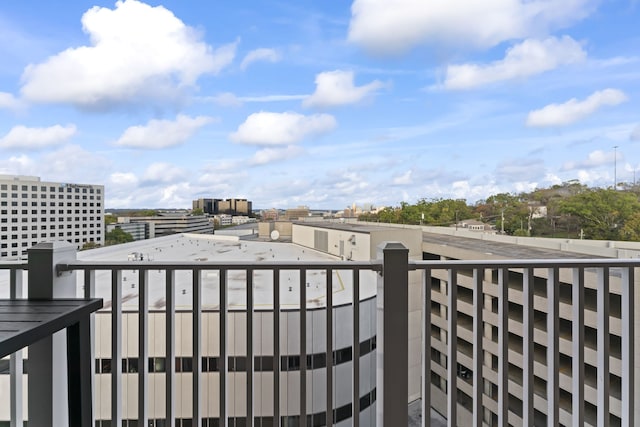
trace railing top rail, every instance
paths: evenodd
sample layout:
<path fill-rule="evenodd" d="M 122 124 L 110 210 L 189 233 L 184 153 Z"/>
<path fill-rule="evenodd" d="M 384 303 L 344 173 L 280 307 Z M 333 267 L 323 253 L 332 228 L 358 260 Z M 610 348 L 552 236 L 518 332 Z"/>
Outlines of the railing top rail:
<path fill-rule="evenodd" d="M 299 270 L 303 268 L 308 270 L 323 269 L 361 270 L 382 271 L 382 264 L 379 260 L 372 261 L 258 261 L 254 262 L 244 261 L 173 261 L 169 262 L 163 261 L 124 261 L 120 262 L 106 261 L 81 261 L 57 264 L 56 268 L 59 272 L 90 269 L 97 270 L 130 269 L 135 270 L 156 270 L 160 269 L 169 270 L 270 270 L 278 269 L 283 270 Z"/>
<path fill-rule="evenodd" d="M 0 263 L 0 270 L 24 270 L 28 269 L 28 263 L 25 261 L 3 261 L 1 262 Z"/>
<path fill-rule="evenodd" d="M 640 267 L 640 259 L 606 259 L 599 258 L 595 259 L 513 259 L 491 260 L 440 260 L 418 261 L 409 261 L 409 270 L 444 269 L 456 268 L 465 269 L 482 268 L 486 269 L 499 268 L 588 268 L 617 267 Z"/>

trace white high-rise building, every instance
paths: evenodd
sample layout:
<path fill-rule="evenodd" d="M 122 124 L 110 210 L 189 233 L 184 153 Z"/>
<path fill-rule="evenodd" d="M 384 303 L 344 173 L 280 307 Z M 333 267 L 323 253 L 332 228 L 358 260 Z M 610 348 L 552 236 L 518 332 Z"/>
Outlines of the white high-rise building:
<path fill-rule="evenodd" d="M 31 176 L 0 175 L 0 259 L 17 259 L 26 257 L 26 250 L 37 243 L 46 241 L 65 240 L 81 248 L 86 242 L 94 242 L 99 245 L 104 245 L 104 186 L 100 185 L 65 183 L 41 181 L 39 177 Z"/>

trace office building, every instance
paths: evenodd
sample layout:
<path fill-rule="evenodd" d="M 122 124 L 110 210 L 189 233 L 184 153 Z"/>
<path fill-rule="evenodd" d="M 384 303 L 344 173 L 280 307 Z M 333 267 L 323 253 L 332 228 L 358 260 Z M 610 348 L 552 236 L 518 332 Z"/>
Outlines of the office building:
<path fill-rule="evenodd" d="M 206 215 L 193 215 L 178 213 L 173 213 L 159 212 L 156 216 L 138 217 L 124 217 L 118 220 L 127 223 L 144 223 L 148 225 L 145 229 L 147 239 L 181 233 L 190 233 L 213 234 L 213 225 Z"/>
<path fill-rule="evenodd" d="M 233 198 L 231 199 L 227 199 L 218 203 L 218 207 L 219 213 L 223 213 L 235 216 L 241 215 L 248 216 L 252 216 L 252 202 L 245 199 L 237 199 Z"/>
<path fill-rule="evenodd" d="M 220 199 L 205 198 L 201 198 L 196 200 L 193 200 L 192 205 L 192 209 L 201 209 L 205 214 L 214 215 L 219 212 L 219 202 L 223 201 Z"/>
<path fill-rule="evenodd" d="M 127 217 L 122 218 L 123 222 L 119 222 L 106 225 L 106 231 L 110 232 L 117 228 L 125 232 L 130 234 L 133 238 L 133 240 L 143 240 L 150 237 L 148 237 L 150 233 L 149 234 L 150 223 L 146 222 L 126 222 L 129 218 Z"/>
<path fill-rule="evenodd" d="M 80 248 L 86 243 L 91 242 L 100 245 L 104 244 L 104 185 L 51 182 L 41 181 L 40 177 L 30 176 L 0 175 L 0 258 L 9 259 L 18 259 L 24 257 L 28 248 L 40 242 L 59 240 L 65 240 Z"/>
<path fill-rule="evenodd" d="M 237 199 L 233 198 L 224 200 L 220 199 L 201 198 L 193 201 L 192 204 L 193 209 L 201 209 L 206 214 L 211 215 L 226 214 L 234 216 L 252 216 L 252 202 L 245 199 Z"/>
<path fill-rule="evenodd" d="M 286 209 L 284 217 L 285 220 L 302 220 L 310 216 L 310 209 L 306 206 L 301 206 L 294 208 Z"/>

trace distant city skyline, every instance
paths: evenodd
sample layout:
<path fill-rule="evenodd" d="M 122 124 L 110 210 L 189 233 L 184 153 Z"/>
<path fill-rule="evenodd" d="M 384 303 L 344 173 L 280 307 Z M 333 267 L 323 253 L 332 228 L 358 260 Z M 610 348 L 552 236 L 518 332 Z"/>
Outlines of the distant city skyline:
<path fill-rule="evenodd" d="M 472 203 L 495 193 L 528 191 L 575 179 L 586 185 L 603 187 L 634 180 L 640 165 L 640 32 L 640 5 L 636 0 L 551 2 L 542 0 L 479 2 L 468 0 L 399 0 L 391 13 L 385 0 L 353 0 L 349 2 L 239 2 L 100 0 L 54 3 L 41 0 L 4 3 L 0 16 L 0 174 L 41 176 L 44 181 L 103 183 L 106 209 L 151 207 L 190 208 L 192 200 L 213 195 L 251 199 L 256 207 L 285 209 L 305 204 L 314 209 L 342 209 L 355 203 L 389 207 L 426 198 L 463 198 Z"/>

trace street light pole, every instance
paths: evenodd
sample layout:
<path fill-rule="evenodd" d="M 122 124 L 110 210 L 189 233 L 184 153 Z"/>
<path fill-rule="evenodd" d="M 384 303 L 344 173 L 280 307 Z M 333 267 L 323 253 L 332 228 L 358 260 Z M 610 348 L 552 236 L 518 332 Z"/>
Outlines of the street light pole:
<path fill-rule="evenodd" d="M 617 188 L 617 150 L 618 146 L 617 145 L 613 147 L 614 149 L 614 192 Z"/>

